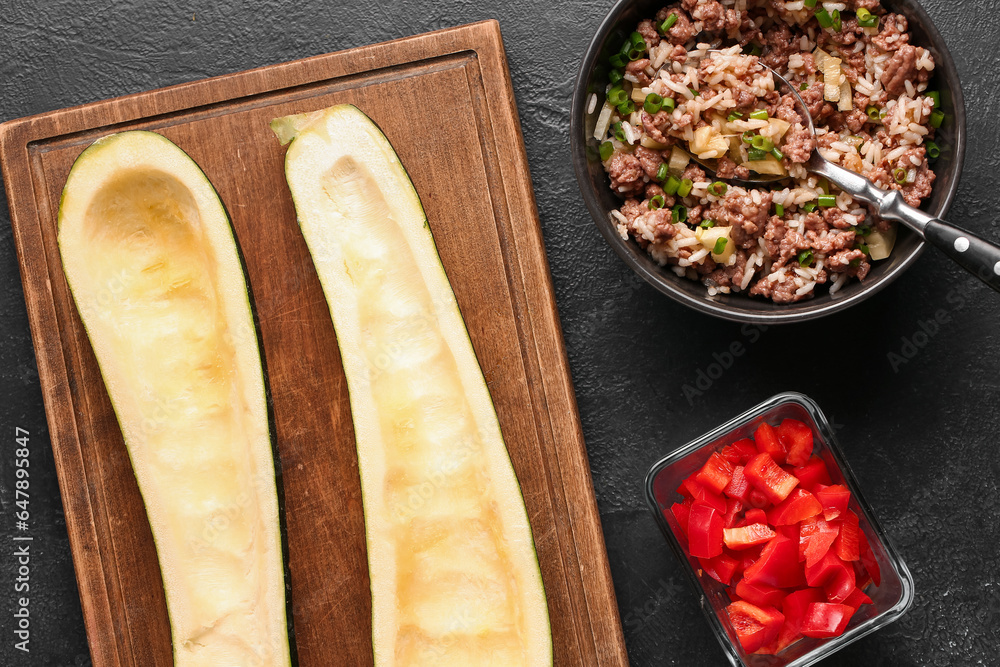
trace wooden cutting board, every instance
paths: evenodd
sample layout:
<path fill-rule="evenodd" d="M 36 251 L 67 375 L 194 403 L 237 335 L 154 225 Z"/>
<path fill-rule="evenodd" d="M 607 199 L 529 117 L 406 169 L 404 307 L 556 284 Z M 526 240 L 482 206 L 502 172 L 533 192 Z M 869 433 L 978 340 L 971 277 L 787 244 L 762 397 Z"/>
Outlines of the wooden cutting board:
<path fill-rule="evenodd" d="M 498 23 L 490 21 L 24 118 L 0 125 L 0 155 L 80 595 L 94 664 L 146 667 L 172 664 L 169 629 L 154 545 L 123 441 L 94 357 L 64 280 L 56 240 L 56 217 L 62 188 L 74 159 L 96 138 L 121 130 L 144 129 L 164 134 L 200 164 L 228 208 L 245 260 L 262 335 L 281 462 L 295 632 L 300 665 L 370 665 L 370 603 L 361 496 L 347 390 L 333 328 L 321 288 L 297 224 L 283 173 L 284 151 L 267 126 L 272 118 L 348 102 L 357 105 L 379 124 L 397 150 L 420 194 L 489 387 L 524 495 L 538 551 L 552 622 L 556 661 L 560 665 L 626 665 L 627 658 Z"/>

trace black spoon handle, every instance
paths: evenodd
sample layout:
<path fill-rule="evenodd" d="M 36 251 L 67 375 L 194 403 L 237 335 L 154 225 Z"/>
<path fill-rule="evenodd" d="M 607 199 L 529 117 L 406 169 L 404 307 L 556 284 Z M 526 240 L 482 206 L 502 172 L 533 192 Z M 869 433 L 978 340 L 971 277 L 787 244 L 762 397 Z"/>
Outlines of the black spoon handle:
<path fill-rule="evenodd" d="M 1000 292 L 1000 247 L 956 226 L 934 219 L 927 223 L 924 232 L 926 241 L 940 249 L 955 261 L 996 291 Z"/>

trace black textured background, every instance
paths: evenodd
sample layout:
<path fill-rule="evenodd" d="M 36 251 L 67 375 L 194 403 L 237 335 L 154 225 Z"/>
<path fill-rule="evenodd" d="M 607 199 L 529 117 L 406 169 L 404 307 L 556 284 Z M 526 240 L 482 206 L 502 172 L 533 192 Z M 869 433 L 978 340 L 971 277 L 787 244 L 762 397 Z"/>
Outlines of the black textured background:
<path fill-rule="evenodd" d="M 778 391 L 793 389 L 812 395 L 839 427 L 838 437 L 870 503 L 913 573 L 918 599 L 906 617 L 827 660 L 823 665 L 996 665 L 1000 635 L 1000 501 L 997 488 L 1000 381 L 1000 296 L 987 291 L 941 255 L 930 250 L 890 288 L 851 311 L 814 323 L 762 330 L 719 321 L 682 308 L 637 280 L 604 243 L 583 206 L 569 165 L 568 102 L 579 57 L 611 2 L 474 3 L 467 0 L 338 2 L 131 0 L 0 0 L 0 120 L 490 18 L 498 18 L 503 30 L 629 651 L 633 665 L 717 665 L 723 660 L 687 581 L 649 516 L 641 492 L 642 475 L 659 456 Z M 0 204 L 0 665 L 90 665 L 7 212 Z M 970 138 L 961 188 L 949 218 L 996 241 L 1000 162 L 997 0 L 927 0 L 924 4 L 951 47 L 966 91 Z M 16 425 L 31 431 L 32 559 L 30 657 L 13 649 L 13 438 Z M 684 394 L 714 362 L 731 366 L 700 395 Z M 735 340 L 744 343 L 745 355 L 717 362 Z M 915 355 L 894 367 L 888 354 Z"/>

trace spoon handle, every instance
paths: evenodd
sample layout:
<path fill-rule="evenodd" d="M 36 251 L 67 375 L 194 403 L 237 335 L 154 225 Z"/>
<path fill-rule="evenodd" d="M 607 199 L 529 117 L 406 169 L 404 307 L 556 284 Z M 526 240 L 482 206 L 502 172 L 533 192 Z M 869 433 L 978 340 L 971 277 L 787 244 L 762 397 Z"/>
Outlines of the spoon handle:
<path fill-rule="evenodd" d="M 1000 247 L 965 230 L 933 217 L 922 211 L 905 203 L 901 193 L 895 190 L 883 191 L 863 176 L 827 161 L 815 151 L 807 167 L 812 171 L 827 178 L 831 182 L 857 199 L 875 206 L 879 217 L 899 222 L 909 227 L 996 291 L 1000 292 Z"/>
<path fill-rule="evenodd" d="M 962 229 L 940 220 L 934 219 L 929 222 L 924 229 L 924 237 L 926 241 L 940 249 L 952 259 L 996 291 L 1000 292 L 1000 247 Z"/>

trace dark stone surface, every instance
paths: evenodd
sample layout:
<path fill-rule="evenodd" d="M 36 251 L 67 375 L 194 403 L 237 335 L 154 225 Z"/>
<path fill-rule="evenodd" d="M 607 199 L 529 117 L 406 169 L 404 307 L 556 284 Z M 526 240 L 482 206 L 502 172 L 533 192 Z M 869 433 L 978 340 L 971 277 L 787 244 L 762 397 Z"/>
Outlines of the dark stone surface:
<path fill-rule="evenodd" d="M 1000 393 L 1000 297 L 980 286 L 940 254 L 929 250 L 903 278 L 864 305 L 823 321 L 761 331 L 712 319 L 684 309 L 638 281 L 603 242 L 580 200 L 568 157 L 568 100 L 580 54 L 611 2 L 514 3 L 496 8 L 463 0 L 368 2 L 345 6 L 324 2 L 245 2 L 6 0 L 0 1 L 0 121 L 72 105 L 492 17 L 500 19 L 508 54 L 630 656 L 634 665 L 717 665 L 722 659 L 692 591 L 647 512 L 640 482 L 650 464 L 670 450 L 776 392 L 793 388 L 813 396 L 838 425 L 840 442 L 867 496 L 916 580 L 917 600 L 908 616 L 846 649 L 823 665 L 991 665 L 1000 641 L 1000 545 L 997 442 Z M 0 337 L 0 510 L 0 665 L 87 665 L 89 660 L 33 356 L 6 203 L 0 204 L 0 303 L 4 317 Z M 924 4 L 950 45 L 966 89 L 970 137 L 964 178 L 950 219 L 998 240 L 1000 151 L 996 0 L 969 3 L 929 0 Z M 14 427 L 31 433 L 31 654 L 14 651 Z M 736 340 L 747 349 L 703 395 L 686 398 L 684 392 Z M 917 344 L 915 357 L 894 368 L 887 355 Z M 932 335 L 920 329 L 937 315 L 946 320 Z"/>

